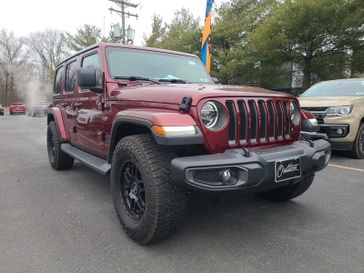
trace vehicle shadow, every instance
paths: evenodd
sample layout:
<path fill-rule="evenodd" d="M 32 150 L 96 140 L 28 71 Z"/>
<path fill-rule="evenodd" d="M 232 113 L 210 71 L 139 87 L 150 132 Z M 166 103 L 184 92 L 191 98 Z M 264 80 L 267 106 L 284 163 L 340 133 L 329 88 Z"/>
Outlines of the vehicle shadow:
<path fill-rule="evenodd" d="M 195 236 L 204 238 L 207 240 L 216 240 L 217 245 L 221 243 L 221 238 L 214 239 L 215 236 L 224 238 L 231 243 L 235 241 L 255 244 L 262 240 L 271 238 L 274 233 L 286 232 L 294 226 L 304 226 L 307 218 L 315 217 L 311 209 L 302 202 L 292 201 L 281 203 L 273 203 L 260 199 L 254 195 L 227 195 L 217 200 L 209 195 L 199 194 L 195 194 L 190 204 L 190 213 L 181 235 L 191 237 L 192 242 Z"/>

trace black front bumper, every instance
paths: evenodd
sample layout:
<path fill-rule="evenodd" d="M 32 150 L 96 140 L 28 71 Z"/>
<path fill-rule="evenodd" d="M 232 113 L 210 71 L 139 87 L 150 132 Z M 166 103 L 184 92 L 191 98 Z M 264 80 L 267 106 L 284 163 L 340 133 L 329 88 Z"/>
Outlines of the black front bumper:
<path fill-rule="evenodd" d="M 280 182 L 275 182 L 276 162 L 289 159 L 299 159 L 300 162 L 301 176 L 313 173 L 323 169 L 327 166 L 331 153 L 330 143 L 322 139 L 312 141 L 297 141 L 290 145 L 251 151 L 244 149 L 232 149 L 220 154 L 216 154 L 186 157 L 177 158 L 172 161 L 172 176 L 176 184 L 194 188 L 211 191 L 222 191 L 237 190 L 259 192 L 297 182 L 299 179 L 290 179 Z M 218 178 L 222 171 L 228 169 L 235 173 L 238 181 L 234 184 L 223 184 Z"/>

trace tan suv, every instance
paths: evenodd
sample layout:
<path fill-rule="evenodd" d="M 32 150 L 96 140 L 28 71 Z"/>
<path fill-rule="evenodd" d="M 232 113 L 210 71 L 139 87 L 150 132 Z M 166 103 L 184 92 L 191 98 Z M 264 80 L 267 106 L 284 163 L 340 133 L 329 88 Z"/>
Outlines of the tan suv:
<path fill-rule="evenodd" d="M 301 95 L 299 99 L 302 108 L 313 113 L 317 119 L 320 125 L 320 132 L 327 134 L 332 144 L 332 149 L 337 150 L 350 150 L 353 157 L 358 158 L 364 158 L 364 78 L 362 79 L 344 79 L 321 82 L 314 85 Z"/>

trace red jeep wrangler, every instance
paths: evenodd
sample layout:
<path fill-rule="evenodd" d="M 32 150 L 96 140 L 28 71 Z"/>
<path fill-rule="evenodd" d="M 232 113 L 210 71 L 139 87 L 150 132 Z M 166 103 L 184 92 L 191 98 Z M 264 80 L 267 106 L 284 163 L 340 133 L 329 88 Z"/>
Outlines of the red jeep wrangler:
<path fill-rule="evenodd" d="M 54 100 L 48 116 L 47 146 L 50 164 L 56 170 L 72 168 L 75 159 L 103 175 L 110 174 L 112 196 L 116 212 L 125 231 L 132 239 L 142 244 L 155 242 L 175 232 L 182 223 L 187 211 L 187 192 L 197 190 L 221 192 L 230 191 L 253 192 L 270 201 L 285 201 L 297 197 L 307 190 L 313 181 L 315 172 L 325 168 L 330 158 L 330 144 L 324 139 L 315 139 L 315 120 L 308 112 L 301 112 L 298 101 L 292 96 L 255 87 L 216 85 L 197 56 L 164 50 L 102 43 L 88 48 L 66 59 L 57 67 L 54 84 Z"/>

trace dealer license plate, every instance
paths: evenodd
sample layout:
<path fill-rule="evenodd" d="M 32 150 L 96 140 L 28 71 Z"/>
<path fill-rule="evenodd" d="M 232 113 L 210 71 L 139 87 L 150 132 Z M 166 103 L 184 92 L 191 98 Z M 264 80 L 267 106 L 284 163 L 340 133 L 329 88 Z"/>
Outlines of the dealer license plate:
<path fill-rule="evenodd" d="M 292 179 L 301 177 L 301 169 L 300 160 L 301 159 L 298 158 L 294 159 L 290 159 L 278 161 L 275 162 L 275 182 L 280 182 Z"/>

